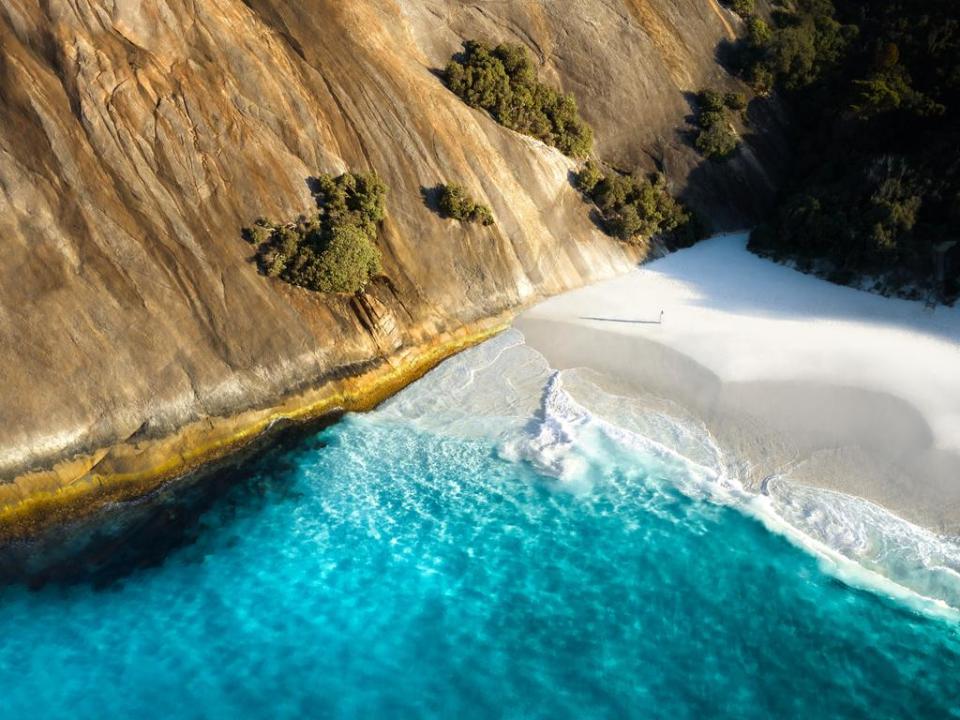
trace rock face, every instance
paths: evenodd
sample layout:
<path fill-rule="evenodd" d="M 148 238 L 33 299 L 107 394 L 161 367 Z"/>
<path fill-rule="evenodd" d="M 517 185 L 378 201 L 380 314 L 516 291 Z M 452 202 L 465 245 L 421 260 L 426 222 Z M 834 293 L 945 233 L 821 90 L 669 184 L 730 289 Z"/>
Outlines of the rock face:
<path fill-rule="evenodd" d="M 3 0 L 0 11 L 0 479 L 133 438 L 164 436 L 198 420 L 271 405 L 284 395 L 534 299 L 623 270 L 643 254 L 600 235 L 567 178 L 575 164 L 550 148 L 504 129 L 448 92 L 435 74 L 466 37 L 523 42 L 541 65 L 541 77 L 573 93 L 597 133 L 597 156 L 623 167 L 663 167 L 676 189 L 722 225 L 744 225 L 772 188 L 773 152 L 757 144 L 726 168 L 704 166 L 681 135 L 691 93 L 705 86 L 732 87 L 734 83 L 714 61 L 717 43 L 730 36 L 739 20 L 712 0 L 556 0 L 464 3 L 444 0 Z M 258 216 L 289 219 L 312 207 L 307 180 L 313 173 L 373 169 L 391 188 L 382 238 L 385 274 L 363 298 L 324 297 L 260 276 L 238 231 Z M 443 221 L 426 206 L 420 192 L 442 181 L 458 181 L 495 212 L 495 230 Z"/>

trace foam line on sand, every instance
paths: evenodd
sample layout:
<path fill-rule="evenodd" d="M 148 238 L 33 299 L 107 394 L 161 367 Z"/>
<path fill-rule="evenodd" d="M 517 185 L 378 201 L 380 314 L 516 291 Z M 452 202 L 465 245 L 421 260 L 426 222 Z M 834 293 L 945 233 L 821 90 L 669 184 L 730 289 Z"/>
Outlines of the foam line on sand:
<path fill-rule="evenodd" d="M 743 234 L 717 237 L 644 266 L 624 276 L 549 299 L 520 315 L 515 325 L 554 368 L 590 367 L 638 390 L 674 400 L 704 419 L 713 434 L 741 460 L 744 484 L 757 487 L 770 473 L 788 473 L 792 480 L 863 497 L 938 532 L 960 535 L 960 309 L 939 307 L 932 311 L 921 303 L 887 298 L 830 283 L 749 254 Z"/>

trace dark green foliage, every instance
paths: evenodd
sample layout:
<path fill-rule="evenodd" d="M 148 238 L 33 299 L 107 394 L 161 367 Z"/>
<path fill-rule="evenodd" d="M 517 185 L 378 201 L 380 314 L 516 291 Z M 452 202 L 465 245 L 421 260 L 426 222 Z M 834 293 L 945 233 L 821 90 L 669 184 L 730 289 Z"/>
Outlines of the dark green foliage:
<path fill-rule="evenodd" d="M 922 273 L 930 260 L 931 240 L 913 236 L 923 202 L 924 183 L 912 172 L 904 159 L 888 157 L 875 160 L 854 170 L 851 177 L 842 176 L 839 182 L 809 187 L 788 197 L 779 210 L 772 228 L 767 228 L 751 237 L 752 248 L 798 257 L 826 259 L 837 271 L 881 273 L 896 268 Z"/>
<path fill-rule="evenodd" d="M 715 160 L 724 160 L 735 152 L 741 141 L 733 128 L 729 113 L 730 109 L 742 110 L 746 105 L 746 99 L 742 94 L 736 93 L 723 94 L 708 90 L 699 93 L 697 119 L 698 131 L 694 141 L 695 148 L 705 157 Z"/>
<path fill-rule="evenodd" d="M 755 0 L 725 0 L 724 4 L 728 6 L 734 12 L 744 18 L 750 17 L 755 11 Z"/>
<path fill-rule="evenodd" d="M 462 222 L 478 222 L 485 226 L 494 225 L 494 219 L 490 208 L 473 200 L 467 193 L 464 187 L 458 184 L 452 183 L 439 186 L 438 208 L 444 216 L 456 219 Z"/>
<path fill-rule="evenodd" d="M 790 34 L 806 32 L 804 60 L 784 69 L 785 52 L 765 53 L 761 59 L 773 71 L 793 115 L 796 135 L 797 160 L 774 217 L 751 236 L 751 246 L 757 250 L 816 266 L 838 279 L 864 273 L 883 276 L 887 282 L 933 287 L 933 247 L 946 240 L 960 239 L 960 48 L 960 31 L 956 3 L 946 0 L 808 0 L 778 14 L 769 47 L 781 48 L 790 43 Z M 955 284 L 958 278 L 947 277 L 947 285 Z"/>
<path fill-rule="evenodd" d="M 254 225 L 243 229 L 242 234 L 243 239 L 255 246 L 259 246 L 268 239 L 271 229 L 269 222 L 262 218 L 258 218 Z"/>
<path fill-rule="evenodd" d="M 704 90 L 699 93 L 698 98 L 698 108 L 701 113 L 715 112 L 722 113 L 726 107 L 723 94 L 709 90 Z"/>
<path fill-rule="evenodd" d="M 753 16 L 747 19 L 745 36 L 736 47 L 733 69 L 740 74 L 747 83 L 760 95 L 766 95 L 773 89 L 774 81 L 774 75 L 765 59 L 773 38 L 773 30 L 766 21 L 759 17 Z"/>
<path fill-rule="evenodd" d="M 941 115 L 946 108 L 913 88 L 909 74 L 903 66 L 895 64 L 891 66 L 878 68 L 865 79 L 852 81 L 853 99 L 851 108 L 861 120 L 865 120 L 886 113 L 902 109 L 920 116 Z"/>
<path fill-rule="evenodd" d="M 579 116 L 577 105 L 572 96 L 559 91 L 538 81 L 534 67 L 525 48 L 520 45 L 501 44 L 493 48 L 476 41 L 469 41 L 465 43 L 462 61 L 452 60 L 444 70 L 444 79 L 449 88 L 471 106 L 488 111 L 501 124 L 516 131 L 535 137 L 573 157 L 586 157 L 590 152 L 593 140 L 592 130 Z"/>
<path fill-rule="evenodd" d="M 753 16 L 747 21 L 747 27 L 746 42 L 749 48 L 756 50 L 762 50 L 769 45 L 773 37 L 773 31 L 765 20 L 759 17 Z"/>
<path fill-rule="evenodd" d="M 307 286 L 323 292 L 355 292 L 364 288 L 370 278 L 381 271 L 381 258 L 380 251 L 365 232 L 357 226 L 346 224 L 335 226 L 332 230 L 327 241 L 308 270 Z"/>
<path fill-rule="evenodd" d="M 773 12 L 774 27 L 770 27 L 763 19 L 753 16 L 748 19 L 746 36 L 739 48 L 736 63 L 738 71 L 760 93 L 768 93 L 776 82 L 790 91 L 809 86 L 840 60 L 848 44 L 857 36 L 857 25 L 840 23 L 835 17 L 835 10 L 830 0 L 797 0 L 791 9 L 781 8 Z"/>
<path fill-rule="evenodd" d="M 584 166 L 574 177 L 574 183 L 576 188 L 583 194 L 592 197 L 594 191 L 597 186 L 604 178 L 604 174 L 601 168 L 592 160 L 588 160 Z"/>
<path fill-rule="evenodd" d="M 624 241 L 638 241 L 657 235 L 674 235 L 688 239 L 684 233 L 691 221 L 691 214 L 667 192 L 665 180 L 661 174 L 650 179 L 636 176 L 605 173 L 593 162 L 588 162 L 574 179 L 574 184 L 584 195 L 595 203 L 606 232 Z"/>
<path fill-rule="evenodd" d="M 256 258 L 261 271 L 267 276 L 280 278 L 292 284 L 322 292 L 358 292 L 381 270 L 381 254 L 376 245 L 378 225 L 384 219 L 386 187 L 375 173 L 365 174 L 346 173 L 339 176 L 322 175 L 314 179 L 314 193 L 319 211 L 311 217 L 302 216 L 293 222 L 277 225 L 262 219 L 243 231 L 243 237 L 256 246 Z"/>
<path fill-rule="evenodd" d="M 376 173 L 362 174 L 346 173 L 336 177 L 329 175 L 322 175 L 314 179 L 314 194 L 320 212 L 318 217 L 328 226 L 355 225 L 365 232 L 371 239 L 375 239 L 377 224 L 384 219 L 386 188 Z"/>
<path fill-rule="evenodd" d="M 686 210 L 687 218 L 686 222 L 682 222 L 668 237 L 670 248 L 675 249 L 689 247 L 710 235 L 712 230 L 708 223 L 697 213 L 691 209 Z"/>
<path fill-rule="evenodd" d="M 748 102 L 746 97 L 743 93 L 735 92 L 729 92 L 724 95 L 724 105 L 730 110 L 738 112 L 745 110 L 747 108 Z"/>
<path fill-rule="evenodd" d="M 716 123 L 703 127 L 699 130 L 695 140 L 695 148 L 704 156 L 713 160 L 722 160 L 731 156 L 739 145 L 739 139 L 726 121 L 720 123 Z"/>

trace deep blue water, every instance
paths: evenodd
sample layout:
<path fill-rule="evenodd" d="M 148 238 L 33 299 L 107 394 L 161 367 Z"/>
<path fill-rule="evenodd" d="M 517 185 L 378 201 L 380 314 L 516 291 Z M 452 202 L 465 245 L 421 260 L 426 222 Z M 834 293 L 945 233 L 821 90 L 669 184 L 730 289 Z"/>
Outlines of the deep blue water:
<path fill-rule="evenodd" d="M 574 485 L 505 449 L 503 432 L 544 432 L 523 420 L 522 393 L 510 382 L 510 415 L 498 415 L 489 384 L 473 396 L 488 424 L 461 427 L 420 398 L 368 416 L 351 416 L 331 428 L 246 466 L 235 488 L 204 514 L 196 542 L 171 553 L 160 566 L 139 571 L 102 590 L 80 585 L 0 590 L 0 717 L 11 718 L 533 717 L 960 718 L 960 632 L 956 621 L 929 615 L 875 591 L 852 588 L 825 571 L 820 561 L 736 506 L 684 491 L 683 465 L 594 435 L 589 451 L 565 446 L 564 453 L 582 454 Z M 454 405 L 468 416 L 473 410 L 461 394 Z M 461 371 L 448 379 L 450 388 L 464 385 Z"/>

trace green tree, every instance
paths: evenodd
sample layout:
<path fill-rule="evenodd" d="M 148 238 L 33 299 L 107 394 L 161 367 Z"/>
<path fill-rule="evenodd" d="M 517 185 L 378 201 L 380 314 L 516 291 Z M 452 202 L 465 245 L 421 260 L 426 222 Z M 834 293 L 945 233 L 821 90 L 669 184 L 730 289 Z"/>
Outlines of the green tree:
<path fill-rule="evenodd" d="M 318 211 L 312 216 L 300 216 L 294 221 L 279 226 L 262 220 L 243 230 L 243 237 L 257 246 L 256 256 L 261 272 L 270 277 L 276 277 L 298 286 L 322 292 L 355 292 L 363 290 L 371 278 L 380 272 L 381 256 L 376 244 L 379 223 L 385 218 L 386 186 L 375 173 L 363 174 L 344 173 L 338 176 L 324 175 L 314 179 L 314 192 Z"/>
<path fill-rule="evenodd" d="M 488 207 L 477 202 L 469 195 L 463 186 L 455 183 L 440 185 L 439 190 L 438 208 L 442 215 L 464 222 L 477 222 L 485 226 L 489 226 L 495 224 L 492 212 Z"/>
<path fill-rule="evenodd" d="M 713 112 L 722 113 L 726 107 L 723 94 L 710 90 L 704 90 L 699 93 L 698 98 L 699 109 L 701 113 Z"/>
<path fill-rule="evenodd" d="M 590 152 L 593 141 L 592 129 L 582 120 L 574 98 L 538 81 L 534 66 L 525 47 L 521 45 L 501 44 L 492 49 L 478 41 L 469 41 L 465 43 L 462 61 L 452 60 L 444 70 L 444 79 L 448 87 L 470 105 L 487 111 L 502 125 L 550 144 L 571 157 L 586 157 Z"/>
<path fill-rule="evenodd" d="M 724 95 L 724 104 L 727 109 L 734 111 L 742 111 L 746 109 L 748 104 L 747 98 L 743 93 L 737 92 L 729 92 Z"/>
<path fill-rule="evenodd" d="M 381 271 L 381 255 L 379 250 L 367 235 L 358 227 L 351 225 L 342 225 L 332 229 L 329 238 L 320 252 L 310 270 L 311 287 L 322 292 L 350 293 L 362 290 L 373 276 Z"/>
<path fill-rule="evenodd" d="M 695 145 L 698 151 L 706 157 L 715 160 L 721 160 L 727 158 L 733 154 L 739 145 L 739 139 L 726 122 L 719 122 L 703 128 L 699 131 L 695 140 Z"/>
<path fill-rule="evenodd" d="M 581 170 L 575 174 L 574 181 L 576 188 L 582 193 L 591 197 L 597 185 L 605 178 L 601 169 L 593 160 L 588 160 Z"/>
<path fill-rule="evenodd" d="M 746 99 L 742 94 L 736 93 L 723 94 L 705 89 L 698 94 L 698 104 L 697 123 L 699 127 L 694 143 L 697 150 L 706 157 L 715 160 L 722 160 L 732 155 L 741 142 L 732 125 L 729 114 L 731 108 L 742 109 L 746 107 Z"/>
<path fill-rule="evenodd" d="M 768 222 L 751 235 L 751 247 L 778 257 L 796 259 L 837 278 L 848 279 L 867 272 L 887 286 L 933 287 L 932 248 L 943 240 L 960 237 L 960 165 L 956 161 L 960 138 L 960 29 L 953 4 L 939 0 L 797 0 L 774 11 L 773 37 L 742 71 L 774 70 L 772 78 L 783 94 L 783 106 L 794 116 L 795 145 L 800 149 L 777 208 Z M 955 293 L 960 286 L 960 272 L 946 283 Z M 802 52 L 785 52 L 792 44 L 802 46 Z"/>
<path fill-rule="evenodd" d="M 586 164 L 574 178 L 574 183 L 581 192 L 595 204 L 603 220 L 603 227 L 608 234 L 628 242 L 637 242 L 656 235 L 666 235 L 672 238 L 682 237 L 684 245 L 693 242 L 690 224 L 693 217 L 667 191 L 665 178 L 661 175 L 650 178 L 601 171 L 599 166 L 591 161 Z"/>
<path fill-rule="evenodd" d="M 741 75 L 760 93 L 768 93 L 776 82 L 790 90 L 797 90 L 811 85 L 839 62 L 851 40 L 856 36 L 857 29 L 855 25 L 841 23 L 836 19 L 833 4 L 828 0 L 798 0 L 792 8 L 780 7 L 774 13 L 775 28 L 771 28 L 763 19 L 753 16 L 748 19 L 746 36 L 740 46 L 737 63 Z"/>

